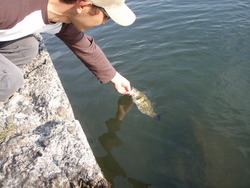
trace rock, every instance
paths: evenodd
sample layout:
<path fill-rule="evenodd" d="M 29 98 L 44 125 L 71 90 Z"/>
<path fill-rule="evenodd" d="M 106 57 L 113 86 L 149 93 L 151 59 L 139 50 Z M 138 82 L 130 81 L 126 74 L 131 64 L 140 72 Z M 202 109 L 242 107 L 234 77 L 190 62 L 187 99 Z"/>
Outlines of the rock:
<path fill-rule="evenodd" d="M 7 125 L 11 125 L 15 123 L 15 116 L 13 115 L 11 115 L 7 117 L 6 120 Z"/>
<path fill-rule="evenodd" d="M 66 108 L 62 107 L 64 106 L 59 106 L 57 110 L 58 115 L 62 117 L 66 117 L 67 116 L 67 112 Z"/>
<path fill-rule="evenodd" d="M 75 133 L 76 129 L 76 127 L 75 126 L 71 126 L 67 128 L 67 131 L 71 134 Z"/>
<path fill-rule="evenodd" d="M 80 124 L 75 118 L 70 104 L 47 51 L 42 47 L 39 54 L 35 60 L 22 68 L 25 78 L 23 87 L 7 102 L 1 103 L 0 115 L 0 187 L 6 188 L 25 187 L 42 187 L 60 188 L 81 187 L 109 187 L 109 185 L 96 161 L 85 135 Z M 40 40 L 41 36 L 38 35 Z"/>

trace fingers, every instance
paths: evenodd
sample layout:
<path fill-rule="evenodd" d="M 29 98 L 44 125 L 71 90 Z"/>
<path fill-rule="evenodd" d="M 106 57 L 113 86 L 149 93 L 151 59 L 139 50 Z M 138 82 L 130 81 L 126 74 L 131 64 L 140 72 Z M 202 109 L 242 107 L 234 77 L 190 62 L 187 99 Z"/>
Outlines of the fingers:
<path fill-rule="evenodd" d="M 117 72 L 115 76 L 111 81 L 113 82 L 114 86 L 118 93 L 125 95 L 131 95 L 131 89 L 130 82 L 124 77 Z"/>
<path fill-rule="evenodd" d="M 122 83 L 122 82 L 119 84 L 115 84 L 115 87 L 118 93 L 119 92 L 121 94 L 126 95 L 130 95 L 130 86 L 128 86 L 131 84 L 128 83 Z M 130 84 L 128 85 L 126 84 Z"/>

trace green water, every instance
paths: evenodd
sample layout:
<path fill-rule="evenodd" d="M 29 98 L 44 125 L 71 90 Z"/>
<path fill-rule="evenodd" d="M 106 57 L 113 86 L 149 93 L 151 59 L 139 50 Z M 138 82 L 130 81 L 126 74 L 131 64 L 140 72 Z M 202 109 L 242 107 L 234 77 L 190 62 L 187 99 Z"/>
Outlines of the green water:
<path fill-rule="evenodd" d="M 98 162 L 107 178 L 115 188 L 142 188 L 146 187 L 161 188 L 246 188 L 250 186 L 250 19 L 250 2 L 246 0 L 176 0 L 164 0 L 158 1 L 140 0 L 134 1 L 128 0 L 129 5 L 137 15 L 136 23 L 128 27 L 122 27 L 115 24 L 111 21 L 105 25 L 85 32 L 95 38 L 96 43 L 100 45 L 116 69 L 130 80 L 131 84 L 145 93 L 155 105 L 155 110 L 160 113 L 165 111 L 160 122 L 154 120 L 138 111 L 135 105 L 130 104 L 130 98 L 121 96 L 115 92 L 112 84 L 101 85 L 96 79 L 60 41 L 50 36 L 45 36 L 47 45 L 73 107 L 76 118 L 80 120 Z M 125 109 L 126 114 L 121 122 L 116 115 L 121 115 Z"/>

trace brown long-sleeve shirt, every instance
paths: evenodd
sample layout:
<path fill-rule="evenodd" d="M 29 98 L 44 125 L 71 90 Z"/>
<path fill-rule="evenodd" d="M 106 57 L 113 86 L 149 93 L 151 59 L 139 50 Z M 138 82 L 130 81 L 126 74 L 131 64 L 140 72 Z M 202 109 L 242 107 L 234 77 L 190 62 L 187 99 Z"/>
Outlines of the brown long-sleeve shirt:
<path fill-rule="evenodd" d="M 40 32 L 44 32 L 54 34 L 64 42 L 73 52 L 85 65 L 100 81 L 101 83 L 105 83 L 110 81 L 115 75 L 116 71 L 98 45 L 96 45 L 93 38 L 84 34 L 76 29 L 73 24 L 55 23 L 53 24 L 49 22 L 47 12 L 47 8 L 48 0 L 0 0 L 0 41 L 9 41 L 17 39 L 35 33 Z"/>

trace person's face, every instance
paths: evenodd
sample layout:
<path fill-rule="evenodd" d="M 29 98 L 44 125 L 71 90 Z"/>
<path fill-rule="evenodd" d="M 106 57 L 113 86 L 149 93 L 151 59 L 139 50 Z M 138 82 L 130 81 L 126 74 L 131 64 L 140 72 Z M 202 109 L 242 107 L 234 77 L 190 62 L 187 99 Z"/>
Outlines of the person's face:
<path fill-rule="evenodd" d="M 72 17 L 71 21 L 74 25 L 79 31 L 83 31 L 100 25 L 103 24 L 107 23 L 107 17 L 101 9 L 93 5 L 87 5 L 82 8 L 81 12 L 79 12 Z"/>

